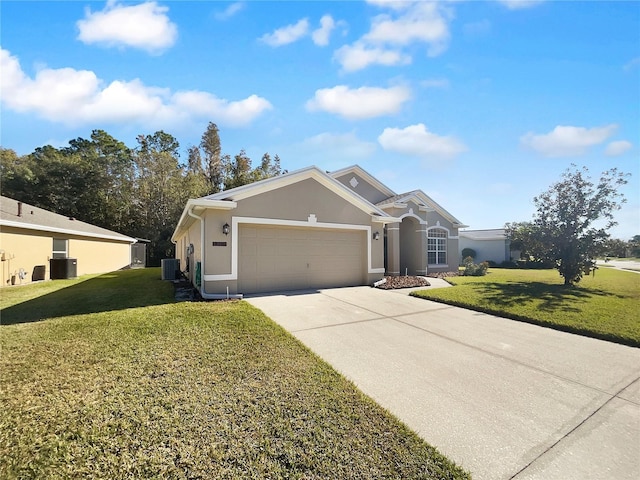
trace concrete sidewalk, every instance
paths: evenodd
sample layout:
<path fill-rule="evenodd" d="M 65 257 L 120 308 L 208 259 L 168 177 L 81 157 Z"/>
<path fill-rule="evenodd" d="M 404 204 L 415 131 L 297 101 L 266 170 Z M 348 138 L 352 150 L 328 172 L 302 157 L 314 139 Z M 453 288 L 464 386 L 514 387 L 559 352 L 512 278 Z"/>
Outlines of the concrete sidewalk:
<path fill-rule="evenodd" d="M 640 479 L 640 350 L 505 319 L 407 296 L 397 291 L 382 291 L 368 286 L 247 298 L 249 302 L 262 310 L 415 431 L 451 459 L 472 472 L 475 479 Z"/>

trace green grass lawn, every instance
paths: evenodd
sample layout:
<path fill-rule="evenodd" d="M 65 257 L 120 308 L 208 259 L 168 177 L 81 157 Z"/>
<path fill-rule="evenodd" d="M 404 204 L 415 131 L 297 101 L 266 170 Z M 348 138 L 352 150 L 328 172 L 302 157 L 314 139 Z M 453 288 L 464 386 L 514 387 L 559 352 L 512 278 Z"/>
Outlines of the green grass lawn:
<path fill-rule="evenodd" d="M 594 276 L 585 277 L 576 287 L 565 287 L 562 279 L 556 270 L 527 270 L 491 268 L 485 277 L 453 277 L 446 279 L 456 286 L 449 288 L 415 292 L 415 296 L 555 328 L 638 347 L 640 343 L 640 274 L 605 268 L 598 269 Z"/>
<path fill-rule="evenodd" d="M 178 479 L 261 478 L 395 478 L 462 479 L 470 476 L 450 462 L 258 310 L 244 302 L 174 303 L 171 283 L 160 281 L 160 269 L 147 269 L 1 289 L 0 366 L 0 478 L 174 478 Z"/>

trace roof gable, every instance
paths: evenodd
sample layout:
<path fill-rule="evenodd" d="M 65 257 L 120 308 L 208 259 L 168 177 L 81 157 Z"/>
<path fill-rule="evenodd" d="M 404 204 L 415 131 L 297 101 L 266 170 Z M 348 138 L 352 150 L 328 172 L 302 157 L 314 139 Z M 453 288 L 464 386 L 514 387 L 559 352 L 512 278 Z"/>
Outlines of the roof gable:
<path fill-rule="evenodd" d="M 395 195 L 393 191 L 358 165 L 352 165 L 352 166 L 332 172 L 329 175 L 347 187 L 351 189 L 368 200 L 373 203 L 377 203 L 378 199 Z M 363 190 L 363 185 L 360 185 L 356 177 L 358 177 L 364 182 L 370 186 L 369 193 Z M 371 195 L 371 188 L 376 194 Z"/>
<path fill-rule="evenodd" d="M 172 240 L 177 239 L 180 232 L 187 227 L 194 220 L 189 212 L 200 211 L 207 209 L 214 209 L 231 210 L 235 209 L 240 201 L 249 198 L 310 179 L 314 180 L 373 218 L 385 223 L 393 221 L 385 212 L 355 193 L 351 191 L 342 184 L 315 166 L 306 168 L 231 189 L 197 199 L 191 199 L 187 203 L 172 236 Z"/>
<path fill-rule="evenodd" d="M 401 206 L 407 202 L 412 201 L 428 211 L 435 211 L 458 228 L 464 228 L 466 226 L 434 200 L 421 190 L 412 191 L 396 195 L 376 204 L 382 209 Z"/>
<path fill-rule="evenodd" d="M 386 217 L 386 214 L 376 206 L 366 200 L 348 189 L 342 184 L 315 166 L 311 166 L 306 168 L 260 181 L 204 197 L 202 200 L 213 200 L 220 201 L 237 202 L 247 198 L 287 186 L 308 179 L 313 179 L 347 201 L 360 209 L 366 213 L 375 216 Z"/>

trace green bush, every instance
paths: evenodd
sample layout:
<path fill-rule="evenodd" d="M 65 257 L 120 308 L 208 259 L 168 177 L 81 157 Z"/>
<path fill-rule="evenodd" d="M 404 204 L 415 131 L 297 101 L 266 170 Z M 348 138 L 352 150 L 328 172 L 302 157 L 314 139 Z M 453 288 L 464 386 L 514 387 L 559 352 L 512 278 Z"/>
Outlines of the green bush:
<path fill-rule="evenodd" d="M 482 276 L 486 275 L 489 265 L 486 261 L 479 264 L 473 264 L 473 258 L 469 256 L 464 258 L 464 269 L 463 276 Z"/>
<path fill-rule="evenodd" d="M 475 259 L 476 255 L 477 255 L 475 250 L 471 248 L 464 248 L 461 253 L 463 258 L 465 259 L 468 257 L 472 257 L 470 258 Z"/>

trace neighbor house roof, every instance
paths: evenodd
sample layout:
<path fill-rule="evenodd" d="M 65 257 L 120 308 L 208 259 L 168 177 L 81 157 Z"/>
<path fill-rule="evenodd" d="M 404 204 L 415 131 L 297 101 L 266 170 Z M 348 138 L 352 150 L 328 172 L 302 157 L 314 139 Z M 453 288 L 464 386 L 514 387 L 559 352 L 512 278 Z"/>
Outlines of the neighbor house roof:
<path fill-rule="evenodd" d="M 125 242 L 135 243 L 136 239 L 131 237 L 62 215 L 6 197 L 0 195 L 0 226 L 11 227 L 47 232 Z"/>
<path fill-rule="evenodd" d="M 506 233 L 505 229 L 480 229 L 478 230 L 463 230 L 459 231 L 459 236 L 473 240 L 502 240 L 506 239 Z"/>

